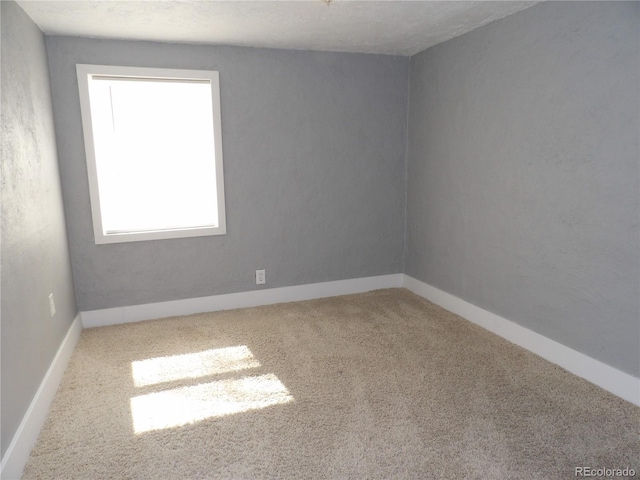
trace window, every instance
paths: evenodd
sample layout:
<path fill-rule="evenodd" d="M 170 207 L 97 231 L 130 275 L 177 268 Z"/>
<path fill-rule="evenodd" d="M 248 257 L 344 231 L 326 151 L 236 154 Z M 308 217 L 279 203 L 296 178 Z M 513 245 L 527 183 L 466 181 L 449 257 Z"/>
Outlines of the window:
<path fill-rule="evenodd" d="M 173 70 L 93 65 L 77 65 L 77 70 L 95 240 L 98 244 L 222 234 L 226 233 L 218 71 Z"/>

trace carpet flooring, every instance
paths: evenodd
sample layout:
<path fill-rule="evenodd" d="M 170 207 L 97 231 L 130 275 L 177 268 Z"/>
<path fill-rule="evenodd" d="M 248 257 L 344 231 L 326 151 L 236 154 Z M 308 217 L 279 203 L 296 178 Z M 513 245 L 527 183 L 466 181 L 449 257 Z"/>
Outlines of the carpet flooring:
<path fill-rule="evenodd" d="M 180 317 L 84 330 L 24 472 L 24 479 L 575 479 L 575 468 L 633 468 L 640 477 L 640 409 L 401 288 L 348 296 Z"/>

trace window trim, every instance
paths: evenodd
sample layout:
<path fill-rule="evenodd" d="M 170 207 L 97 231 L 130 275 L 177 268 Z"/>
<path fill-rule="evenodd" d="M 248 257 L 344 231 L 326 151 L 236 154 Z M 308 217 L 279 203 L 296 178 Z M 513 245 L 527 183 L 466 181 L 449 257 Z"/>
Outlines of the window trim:
<path fill-rule="evenodd" d="M 90 198 L 95 244 L 103 244 L 216 235 L 226 234 L 226 222 L 223 167 L 219 75 L 216 71 L 131 67 L 84 64 L 76 64 L 78 82 L 82 124 L 83 129 Z M 210 82 L 211 89 L 215 160 L 216 186 L 218 213 L 218 226 L 190 227 L 139 232 L 112 233 L 107 234 L 103 228 L 92 122 L 89 91 L 89 80 L 93 75 L 101 76 L 180 80 L 205 80 Z"/>

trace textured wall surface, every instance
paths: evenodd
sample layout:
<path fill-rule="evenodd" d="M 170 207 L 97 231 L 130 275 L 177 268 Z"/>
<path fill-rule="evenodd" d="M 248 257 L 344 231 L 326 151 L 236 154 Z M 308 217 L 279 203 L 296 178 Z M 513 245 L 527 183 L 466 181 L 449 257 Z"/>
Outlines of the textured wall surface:
<path fill-rule="evenodd" d="M 546 2 L 413 56 L 411 63 L 409 125 L 406 273 L 635 376 L 640 376 L 639 258 L 640 254 L 639 213 L 640 50 L 638 3 L 600 2 Z"/>
<path fill-rule="evenodd" d="M 2 173 L 1 304 L 1 444 L 3 456 L 76 314 L 76 308 L 61 195 L 44 36 L 15 2 L 2 1 L 1 6 L 1 47 Z M 54 294 L 57 314 L 50 318 L 48 299 L 50 293 Z"/>
<path fill-rule="evenodd" d="M 407 87 L 409 62 L 408 58 L 376 55 L 325 53 L 98 40 L 66 37 L 47 37 L 47 42 L 64 199 L 68 223 L 71 253 L 80 311 L 243 291 L 255 289 L 255 269 L 266 268 L 267 287 L 278 287 L 401 272 L 403 255 Z M 221 236 L 103 245 L 94 245 L 75 63 L 219 70 L 220 80 L 227 219 L 227 235 Z"/>

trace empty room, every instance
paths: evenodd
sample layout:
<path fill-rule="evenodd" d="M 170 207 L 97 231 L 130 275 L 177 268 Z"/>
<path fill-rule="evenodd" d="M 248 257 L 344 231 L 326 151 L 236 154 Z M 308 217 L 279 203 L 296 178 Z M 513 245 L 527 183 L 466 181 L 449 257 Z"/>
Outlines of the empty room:
<path fill-rule="evenodd" d="M 1 0 L 1 37 L 1 459 L 1 479 L 546 479 L 640 477 L 640 1 L 376 1 L 360 0 L 236 1 Z"/>

